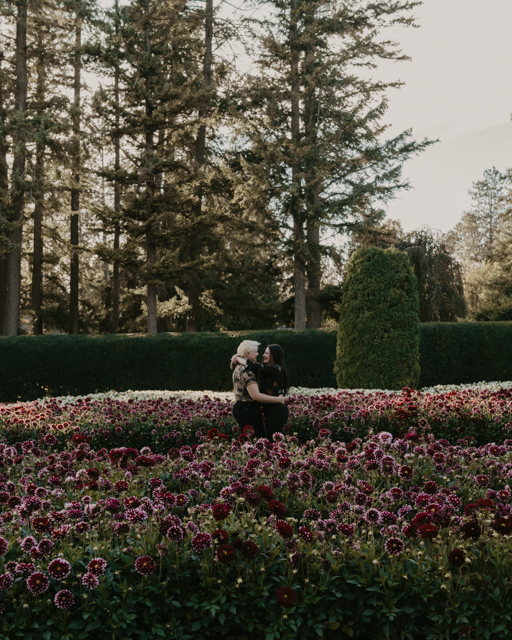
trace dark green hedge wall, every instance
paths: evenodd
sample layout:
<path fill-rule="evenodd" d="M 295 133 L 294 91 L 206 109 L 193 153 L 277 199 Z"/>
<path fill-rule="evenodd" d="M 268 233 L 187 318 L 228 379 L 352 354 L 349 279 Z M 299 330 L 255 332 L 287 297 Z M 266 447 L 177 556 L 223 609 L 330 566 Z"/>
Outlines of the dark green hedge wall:
<path fill-rule="evenodd" d="M 84 394 L 110 390 L 168 389 L 231 390 L 231 372 L 228 366 L 229 359 L 242 339 L 254 339 L 262 343 L 262 348 L 273 341 L 281 344 L 285 351 L 292 386 L 336 387 L 333 370 L 336 348 L 337 331 L 289 331 L 288 330 L 230 333 L 169 334 L 126 336 L 40 336 L 0 337 L 0 401 L 30 400 L 47 395 Z M 512 322 L 490 323 L 427 323 L 421 325 L 420 360 L 421 373 L 420 387 L 438 384 L 453 384 L 512 379 Z"/>
<path fill-rule="evenodd" d="M 232 382 L 229 361 L 241 339 L 252 339 L 261 342 L 260 355 L 269 343 L 277 342 L 284 348 L 291 383 L 295 386 L 323 387 L 335 385 L 333 366 L 336 343 L 336 332 L 275 330 L 247 332 L 182 334 L 74 336 L 29 336 L 0 338 L 0 401 L 30 400 L 47 395 L 85 394 L 114 389 L 118 391 L 152 389 L 231 390 Z"/>
<path fill-rule="evenodd" d="M 421 373 L 420 386 L 429 386 L 437 384 L 459 384 L 483 381 L 512 381 L 512 322 L 481 322 L 479 323 L 425 323 L 421 325 L 420 360 Z"/>

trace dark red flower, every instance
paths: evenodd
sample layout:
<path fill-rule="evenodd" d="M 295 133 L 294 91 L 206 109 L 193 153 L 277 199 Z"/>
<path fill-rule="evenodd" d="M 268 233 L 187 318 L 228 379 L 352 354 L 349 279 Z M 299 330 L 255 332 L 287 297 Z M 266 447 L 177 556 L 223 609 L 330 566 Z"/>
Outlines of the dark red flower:
<path fill-rule="evenodd" d="M 503 535 L 509 535 L 512 531 L 512 520 L 511 515 L 507 517 L 499 517 L 495 519 L 492 525 L 493 529 L 497 532 Z"/>
<path fill-rule="evenodd" d="M 285 506 L 281 501 L 277 500 L 269 500 L 268 505 L 269 511 L 278 518 L 282 518 L 285 514 L 287 510 Z"/>
<path fill-rule="evenodd" d="M 230 544 L 224 544 L 219 546 L 216 552 L 216 556 L 218 560 L 224 564 L 228 564 L 234 560 L 236 556 L 236 551 Z"/>
<path fill-rule="evenodd" d="M 414 518 L 412 522 L 413 526 L 419 527 L 424 524 L 430 523 L 432 520 L 432 516 L 430 513 L 426 512 L 419 512 Z"/>
<path fill-rule="evenodd" d="M 438 530 L 436 526 L 430 523 L 428 523 L 420 526 L 418 529 L 419 534 L 421 538 L 429 540 L 433 540 L 438 535 Z"/>
<path fill-rule="evenodd" d="M 278 520 L 275 525 L 276 530 L 282 537 L 286 539 L 290 538 L 293 534 L 293 528 L 290 524 L 283 520 Z"/>
<path fill-rule="evenodd" d="M 256 486 L 256 490 L 262 497 L 263 498 L 268 501 L 272 500 L 275 497 L 271 488 L 265 485 L 261 485 L 257 487 Z"/>
<path fill-rule="evenodd" d="M 227 518 L 230 512 L 231 512 L 231 508 L 228 504 L 224 503 L 219 503 L 214 505 L 212 510 L 213 516 L 216 521 L 221 521 Z"/>
<path fill-rule="evenodd" d="M 207 433 L 207 437 L 211 440 L 215 439 L 214 438 L 219 436 L 219 431 L 215 428 L 211 428 Z"/>
<path fill-rule="evenodd" d="M 240 545 L 239 549 L 242 556 L 247 559 L 253 559 L 259 554 L 260 550 L 258 546 L 254 542 L 250 541 L 245 541 Z"/>
<path fill-rule="evenodd" d="M 479 538 L 481 534 L 481 528 L 476 520 L 470 520 L 462 525 L 461 529 L 463 533 L 464 538 L 470 538 L 475 540 Z"/>
<path fill-rule="evenodd" d="M 296 599 L 296 594 L 294 590 L 288 587 L 281 587 L 276 594 L 276 599 L 279 604 L 284 607 L 289 607 L 293 605 Z"/>
<path fill-rule="evenodd" d="M 462 567 L 465 563 L 466 555 L 465 551 L 457 548 L 454 548 L 448 555 L 448 560 L 452 566 L 458 568 Z"/>
<path fill-rule="evenodd" d="M 403 535 L 407 538 L 414 538 L 417 536 L 418 532 L 418 528 L 417 526 L 413 524 L 409 524 L 404 527 L 402 531 Z"/>
<path fill-rule="evenodd" d="M 227 541 L 229 539 L 229 535 L 225 530 L 221 529 L 216 529 L 212 534 L 212 538 L 223 542 Z"/>

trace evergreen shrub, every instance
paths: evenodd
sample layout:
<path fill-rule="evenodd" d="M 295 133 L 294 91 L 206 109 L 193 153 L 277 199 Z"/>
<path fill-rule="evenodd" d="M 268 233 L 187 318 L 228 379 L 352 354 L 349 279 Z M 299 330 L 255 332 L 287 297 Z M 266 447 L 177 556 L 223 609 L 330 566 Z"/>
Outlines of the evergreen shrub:
<path fill-rule="evenodd" d="M 153 389 L 170 390 L 205 390 L 226 391 L 232 389 L 232 373 L 229 367 L 230 358 L 241 340 L 252 339 L 261 342 L 260 354 L 269 343 L 278 343 L 284 348 L 291 383 L 296 386 L 321 387 L 334 387 L 335 379 L 332 370 L 336 338 L 334 332 L 277 330 L 248 332 L 177 334 L 160 333 L 155 335 L 43 336 L 0 337 L 0 401 L 30 400 L 48 395 L 81 395 L 112 390 L 116 391 Z"/>
<path fill-rule="evenodd" d="M 366 247 L 354 253 L 349 262 L 341 304 L 335 367 L 339 388 L 395 389 L 418 386 L 420 370 L 419 361 L 420 327 L 419 314 L 419 303 L 416 278 L 407 255 L 394 249 L 385 250 L 375 247 Z"/>

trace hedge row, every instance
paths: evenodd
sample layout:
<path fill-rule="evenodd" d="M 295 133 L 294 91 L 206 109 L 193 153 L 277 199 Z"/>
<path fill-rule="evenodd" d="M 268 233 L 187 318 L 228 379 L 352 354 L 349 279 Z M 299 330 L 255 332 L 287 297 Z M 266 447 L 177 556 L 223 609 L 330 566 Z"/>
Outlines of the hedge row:
<path fill-rule="evenodd" d="M 230 390 L 232 385 L 229 359 L 242 339 L 253 339 L 262 343 L 262 348 L 273 342 L 280 343 L 285 351 L 291 382 L 295 386 L 318 387 L 336 387 L 333 370 L 336 348 L 336 331 L 309 330 L 305 331 L 277 330 L 255 332 L 141 335 L 61 336 L 25 336 L 0 338 L 0 401 L 30 400 L 46 395 L 77 395 L 111 390 L 146 389 Z M 490 323 L 427 323 L 421 325 L 420 360 L 421 373 L 420 386 L 512 379 L 512 322 Z"/>
<path fill-rule="evenodd" d="M 86 394 L 111 390 L 180 389 L 225 391 L 233 388 L 229 362 L 241 340 L 252 339 L 261 342 L 260 355 L 267 344 L 278 343 L 284 348 L 292 384 L 311 387 L 335 386 L 333 367 L 336 345 L 336 332 L 280 330 L 255 332 L 139 335 L 61 336 L 28 336 L 0 338 L 0 401 L 30 400 L 47 395 L 53 396 Z"/>

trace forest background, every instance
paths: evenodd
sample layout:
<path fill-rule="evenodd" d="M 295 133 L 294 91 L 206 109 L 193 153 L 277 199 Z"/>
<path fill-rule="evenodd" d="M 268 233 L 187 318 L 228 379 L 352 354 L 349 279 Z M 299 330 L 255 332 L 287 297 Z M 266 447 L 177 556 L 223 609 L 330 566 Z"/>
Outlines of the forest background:
<path fill-rule="evenodd" d="M 413 27 L 416 2 L 398 1 L 277 0 L 230 3 L 225 0 L 135 0 L 106 7 L 91 0 L 0 0 L 0 332 L 7 336 L 22 333 L 121 333 L 323 327 L 336 325 L 348 257 L 360 246 L 396 247 L 409 255 L 418 279 L 421 321 L 512 320 L 512 173 L 488 169 L 472 189 L 473 205 L 453 231 L 444 235 L 424 227 L 406 234 L 397 222 L 386 220 L 383 205 L 409 185 L 402 178 L 403 163 L 435 141 L 415 141 L 409 130 L 388 138 L 386 116 L 388 93 L 401 83 L 380 81 L 377 72 L 379 60 L 406 60 L 406 54 L 385 35 L 387 27 Z"/>

